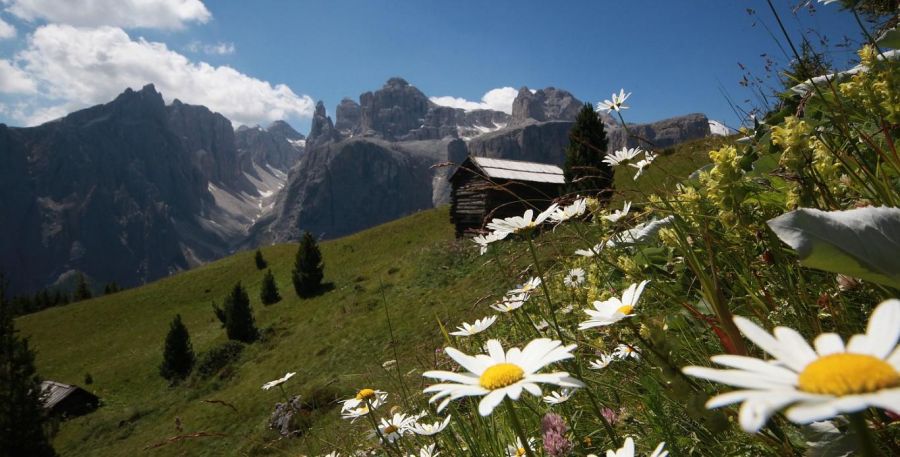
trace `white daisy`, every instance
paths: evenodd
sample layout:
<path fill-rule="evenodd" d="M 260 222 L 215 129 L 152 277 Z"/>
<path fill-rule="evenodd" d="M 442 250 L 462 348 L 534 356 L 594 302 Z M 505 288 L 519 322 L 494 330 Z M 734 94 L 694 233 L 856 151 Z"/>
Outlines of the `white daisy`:
<path fill-rule="evenodd" d="M 589 366 L 591 369 L 600 370 L 606 368 L 611 362 L 615 360 L 613 356 L 608 354 L 600 354 L 599 356 L 600 358 L 590 362 Z"/>
<path fill-rule="evenodd" d="M 570 314 L 574 309 L 574 304 L 570 304 L 560 308 L 559 312 L 562 314 Z"/>
<path fill-rule="evenodd" d="M 574 393 L 576 389 L 569 388 L 565 388 L 558 391 L 553 391 L 548 395 L 543 397 L 543 401 L 548 404 L 553 405 L 557 405 L 569 400 Z"/>
<path fill-rule="evenodd" d="M 507 457 L 522 457 L 528 454 L 520 438 L 516 438 L 516 443 L 513 445 L 507 445 Z M 533 438 L 528 438 L 528 447 L 533 450 L 536 448 L 536 440 Z"/>
<path fill-rule="evenodd" d="M 364 404 L 353 408 L 342 408 L 341 415 L 342 419 L 350 420 L 352 424 L 354 422 L 361 417 L 367 416 L 370 412 L 370 408 Z"/>
<path fill-rule="evenodd" d="M 524 390 L 534 395 L 542 395 L 538 383 L 554 384 L 564 387 L 584 387 L 582 382 L 570 376 L 567 372 L 537 373 L 541 369 L 553 363 L 572 358 L 575 345 L 563 346 L 560 341 L 541 338 L 531 341 L 523 349 L 515 348 L 504 351 L 499 341 L 490 339 L 486 344 L 489 353 L 469 356 L 451 347 L 446 348 L 446 354 L 466 369 L 469 373 L 459 373 L 443 371 L 427 371 L 423 376 L 449 382 L 432 385 L 424 389 L 424 393 L 435 393 L 428 402 L 442 401 L 437 410 L 442 410 L 452 400 L 468 396 L 483 396 L 479 404 L 479 413 L 483 416 L 490 415 L 496 406 L 507 396 L 516 401 Z"/>
<path fill-rule="evenodd" d="M 617 111 L 628 109 L 628 106 L 623 105 L 625 101 L 632 93 L 630 92 L 625 95 L 624 89 L 620 89 L 620 91 L 618 95 L 614 93 L 610 96 L 612 100 L 606 100 L 599 102 L 597 110 L 599 111 L 601 110 L 607 112 L 613 111 Z"/>
<path fill-rule="evenodd" d="M 373 409 L 377 409 L 379 407 L 386 401 L 388 394 L 384 391 L 367 388 L 360 389 L 355 397 L 340 401 L 342 405 L 341 413 L 350 411 L 366 405 L 368 403 Z M 364 413 L 368 413 L 367 409 Z"/>
<path fill-rule="evenodd" d="M 296 374 L 295 372 L 289 372 L 282 377 L 278 379 L 265 383 L 262 387 L 263 390 L 268 390 L 272 388 L 280 385 L 284 383 Z"/>
<path fill-rule="evenodd" d="M 628 437 L 626 439 L 623 447 L 617 450 L 606 450 L 606 457 L 634 457 L 635 453 L 634 442 L 632 438 Z M 668 451 L 663 450 L 665 442 L 661 442 L 650 455 L 649 457 L 666 457 L 669 455 Z M 594 454 L 589 454 L 588 457 L 598 457 Z"/>
<path fill-rule="evenodd" d="M 430 424 L 428 423 L 420 423 L 418 422 L 411 427 L 411 429 L 416 435 L 431 436 L 441 432 L 448 426 L 452 416 L 448 416 L 442 421 L 438 421 Z"/>
<path fill-rule="evenodd" d="M 541 285 L 542 281 L 540 277 L 532 277 L 524 283 L 509 291 L 507 295 L 522 294 L 529 294 L 537 289 Z"/>
<path fill-rule="evenodd" d="M 569 219 L 583 215 L 586 211 L 587 206 L 587 202 L 585 198 L 579 198 L 570 205 L 564 207 L 558 208 L 550 215 L 550 219 L 555 222 L 560 223 L 569 220 Z"/>
<path fill-rule="evenodd" d="M 436 451 L 435 452 L 436 444 L 430 444 L 421 448 L 418 456 L 414 454 L 409 454 L 408 457 L 437 457 L 441 453 Z"/>
<path fill-rule="evenodd" d="M 487 252 L 488 245 L 496 241 L 502 240 L 507 237 L 509 233 L 505 232 L 498 232 L 494 231 L 489 233 L 485 235 L 478 235 L 472 238 L 472 241 L 478 245 L 480 249 L 480 256 Z"/>
<path fill-rule="evenodd" d="M 541 320 L 541 321 L 534 325 L 534 328 L 539 331 L 542 331 L 549 327 L 549 323 L 544 319 Z"/>
<path fill-rule="evenodd" d="M 609 221 L 614 223 L 624 217 L 629 213 L 631 206 L 631 202 L 625 201 L 624 205 L 622 210 L 616 210 L 612 213 L 602 217 Z"/>
<path fill-rule="evenodd" d="M 333 451 L 328 454 L 327 454 L 323 457 L 340 457 L 340 453 L 336 451 Z"/>
<path fill-rule="evenodd" d="M 587 320 L 579 324 L 579 329 L 584 330 L 590 328 L 610 325 L 633 315 L 632 312 L 638 301 L 645 287 L 649 282 L 647 279 L 638 283 L 632 283 L 623 293 L 622 298 L 615 297 L 602 301 L 593 301 L 594 309 L 585 309 L 585 313 L 591 317 Z"/>
<path fill-rule="evenodd" d="M 640 350 L 636 346 L 628 344 L 619 344 L 614 350 L 612 354 L 616 359 L 620 360 L 624 360 L 628 358 L 632 358 L 636 360 L 640 360 Z"/>
<path fill-rule="evenodd" d="M 515 216 L 502 219 L 496 218 L 486 225 L 487 228 L 496 232 L 517 233 L 535 228 L 541 224 L 551 216 L 559 206 L 555 203 L 544 211 L 540 213 L 532 220 L 534 211 L 530 209 L 525 211 L 524 216 Z"/>
<path fill-rule="evenodd" d="M 629 162 L 644 151 L 639 147 L 631 148 L 623 147 L 623 148 L 610 154 L 607 154 L 602 161 L 613 167 L 620 165 L 620 164 Z"/>
<path fill-rule="evenodd" d="M 529 294 L 516 294 L 518 295 L 508 296 L 501 301 L 492 305 L 491 308 L 502 313 L 507 313 L 513 311 L 522 307 L 529 297 Z"/>
<path fill-rule="evenodd" d="M 381 418 L 379 426 L 379 430 L 381 435 L 386 442 L 392 443 L 407 433 L 411 432 L 411 427 L 415 424 L 416 416 L 410 416 L 400 413 L 394 413 L 391 417 L 385 418 Z M 372 436 L 378 436 L 373 430 Z"/>
<path fill-rule="evenodd" d="M 575 268 L 570 270 L 563 280 L 564 284 L 568 287 L 574 288 L 584 283 L 585 279 L 585 271 L 581 268 Z"/>
<path fill-rule="evenodd" d="M 637 169 L 637 170 L 634 176 L 633 175 L 633 180 L 637 180 L 643 173 L 645 168 L 651 164 L 651 162 L 646 160 L 647 159 L 643 159 L 634 164 L 630 164 L 628 165 Z"/>
<path fill-rule="evenodd" d="M 491 316 L 476 320 L 473 324 L 465 323 L 457 327 L 457 331 L 450 332 L 451 335 L 458 336 L 471 336 L 479 333 L 490 327 L 496 320 L 498 316 L 496 314 Z"/>
<path fill-rule="evenodd" d="M 575 255 L 586 257 L 592 257 L 600 253 L 604 245 L 603 243 L 599 243 L 587 250 L 580 249 L 575 251 Z"/>
<path fill-rule="evenodd" d="M 744 336 L 776 359 L 771 362 L 751 357 L 731 355 L 718 355 L 711 358 L 713 362 L 732 369 L 724 370 L 693 366 L 682 369 L 689 375 L 738 387 L 742 389 L 718 395 L 707 402 L 707 408 L 715 408 L 741 402 L 739 418 L 742 428 L 748 432 L 758 431 L 774 413 L 786 407 L 785 416 L 793 422 L 804 424 L 828 419 L 837 415 L 857 412 L 871 407 L 900 412 L 900 347 L 897 343 L 900 338 L 900 300 L 892 299 L 881 303 L 871 314 L 865 334 L 853 335 L 845 346 L 841 337 L 833 333 L 824 333 L 814 339 L 814 350 L 797 331 L 786 327 L 776 327 L 771 335 L 748 319 L 738 316 L 733 319 Z"/>

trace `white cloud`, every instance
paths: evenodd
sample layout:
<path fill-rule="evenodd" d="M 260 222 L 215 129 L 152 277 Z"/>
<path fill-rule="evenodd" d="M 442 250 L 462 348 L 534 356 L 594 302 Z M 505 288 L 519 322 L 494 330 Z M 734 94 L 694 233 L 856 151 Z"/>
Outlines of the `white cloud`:
<path fill-rule="evenodd" d="M 511 87 L 502 87 L 493 89 L 485 93 L 480 102 L 469 101 L 463 98 L 450 96 L 430 97 L 430 100 L 437 105 L 446 106 L 468 110 L 489 109 L 501 111 L 511 115 L 513 102 L 516 97 L 518 90 Z"/>
<path fill-rule="evenodd" d="M 7 39 L 12 38 L 16 36 L 17 32 L 14 26 L 5 21 L 0 17 L 0 39 Z"/>
<path fill-rule="evenodd" d="M 37 88 L 35 83 L 25 72 L 11 64 L 8 60 L 0 59 L 0 92 L 4 93 L 23 94 L 30 94 L 36 92 Z"/>
<path fill-rule="evenodd" d="M 285 84 L 273 84 L 246 75 L 228 66 L 213 66 L 203 62 L 193 62 L 159 42 L 151 42 L 141 38 L 133 40 L 122 29 L 111 27 L 83 29 L 65 25 L 48 25 L 37 28 L 29 38 L 26 49 L 16 54 L 16 63 L 38 85 L 43 113 L 37 111 L 22 119 L 34 124 L 49 116 L 111 100 L 127 87 L 137 89 L 152 82 L 168 101 L 178 98 L 186 103 L 201 104 L 224 115 L 237 124 L 261 124 L 292 117 L 312 117 L 314 102 L 309 96 L 296 94 Z"/>
<path fill-rule="evenodd" d="M 144 28 L 179 29 L 191 22 L 206 23 L 212 16 L 201 0 L 97 0 L 83 1 L 73 4 L 73 0 L 2 0 L 8 4 L 7 11 L 27 21 L 42 19 L 52 23 L 58 23 L 84 27 L 111 26 L 126 28 Z"/>
<path fill-rule="evenodd" d="M 227 42 L 219 42 L 215 44 L 205 44 L 198 41 L 193 41 L 185 47 L 185 50 L 195 53 L 202 53 L 210 55 L 229 55 L 234 53 L 236 49 L 233 43 Z"/>

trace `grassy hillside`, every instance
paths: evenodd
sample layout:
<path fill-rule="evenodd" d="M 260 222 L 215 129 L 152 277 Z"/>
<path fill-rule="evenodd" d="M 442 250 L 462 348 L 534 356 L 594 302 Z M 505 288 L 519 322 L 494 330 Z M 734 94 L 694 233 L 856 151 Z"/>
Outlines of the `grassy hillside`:
<path fill-rule="evenodd" d="M 498 269 L 492 256 L 479 257 L 469 241 L 454 241 L 446 207 L 421 213 L 341 239 L 322 243 L 327 279 L 335 288 L 319 297 L 301 300 L 295 294 L 289 280 L 297 245 L 289 244 L 263 248 L 284 300 L 264 307 L 257 296 L 264 272 L 256 269 L 252 252 L 244 252 L 143 287 L 22 317 L 16 323 L 37 350 L 38 369 L 44 378 L 81 385 L 88 372 L 95 382 L 86 387 L 101 397 L 104 405 L 92 414 L 62 423 L 54 444 L 63 455 L 122 456 L 153 446 L 152 455 L 293 455 L 331 448 L 330 442 L 350 430 L 333 405 L 312 418 L 313 426 L 305 439 L 282 440 L 266 426 L 274 404 L 283 398 L 279 391 L 262 391 L 259 386 L 292 370 L 298 373 L 286 386 L 289 394 L 311 395 L 316 391 L 347 397 L 363 386 L 399 387 L 396 371 L 382 369 L 383 361 L 399 358 L 399 371 L 414 383 L 422 380 L 410 368 L 430 365 L 435 349 L 444 346 L 438 320 L 448 327 L 485 314 L 484 303 L 505 291 L 527 262 Z M 194 349 L 198 356 L 227 340 L 210 304 L 220 302 L 238 280 L 247 287 L 263 340 L 247 347 L 237 362 L 210 379 L 195 379 L 174 388 L 157 375 L 163 341 L 171 318 L 180 313 L 191 334 Z M 723 141 L 716 138 L 686 144 L 657 160 L 661 166 L 635 182 L 627 172 L 617 176 L 618 199 L 639 199 L 642 191 L 661 188 L 708 162 L 707 151 Z M 168 444 L 171 437 L 198 432 L 225 435 L 184 439 Z M 176 430 L 176 417 L 181 421 L 183 432 Z M 208 400 L 228 402 L 234 409 Z M 654 174 L 663 173 L 671 178 L 662 180 Z"/>
<path fill-rule="evenodd" d="M 326 266 L 326 281 L 334 282 L 334 289 L 316 298 L 299 300 L 289 283 L 296 245 L 280 245 L 262 249 L 285 299 L 271 306 L 261 305 L 258 295 L 263 272 L 256 269 L 252 252 L 245 252 L 137 289 L 23 317 L 16 324 L 36 348 L 38 367 L 44 378 L 82 385 L 85 374 L 90 372 L 95 382 L 86 387 L 101 397 L 104 405 L 95 413 L 63 423 L 54 444 L 65 455 L 122 456 L 177 435 L 175 420 L 179 416 L 185 433 L 203 431 L 229 435 L 187 440 L 153 450 L 154 455 L 281 454 L 302 445 L 297 439 L 278 443 L 276 434 L 266 429 L 266 421 L 281 393 L 261 390 L 259 386 L 292 370 L 299 373 L 287 386 L 290 393 L 306 393 L 314 386 L 326 386 L 344 396 L 388 374 L 380 367 L 383 361 L 395 358 L 386 319 L 385 302 L 391 314 L 401 370 L 409 369 L 412 356 L 443 346 L 436 318 L 454 325 L 472 312 L 469 306 L 490 289 L 492 269 L 468 245 L 455 242 L 446 208 L 428 211 L 342 239 L 321 244 Z M 195 352 L 201 354 L 226 339 L 211 309 L 211 301 L 220 301 L 237 281 L 243 281 L 251 297 L 258 326 L 263 329 L 264 341 L 250 345 L 225 379 L 199 381 L 172 388 L 157 374 L 163 340 L 172 317 L 179 312 L 190 331 Z M 227 407 L 202 401 L 223 400 L 235 406 L 237 413 Z M 337 423 L 336 410 L 328 418 Z"/>

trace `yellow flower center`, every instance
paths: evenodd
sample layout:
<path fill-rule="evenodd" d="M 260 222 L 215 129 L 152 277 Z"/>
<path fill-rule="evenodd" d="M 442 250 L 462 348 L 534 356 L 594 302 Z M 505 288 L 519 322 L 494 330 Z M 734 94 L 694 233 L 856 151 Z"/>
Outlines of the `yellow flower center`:
<path fill-rule="evenodd" d="M 840 396 L 875 392 L 884 389 L 900 386 L 900 374 L 888 363 L 874 356 L 859 354 L 839 353 L 822 357 L 807 365 L 799 375 L 798 382 L 800 390 L 812 393 Z"/>
<path fill-rule="evenodd" d="M 624 305 L 622 306 L 615 311 L 617 312 L 625 315 L 630 314 L 633 309 L 633 305 Z"/>
<path fill-rule="evenodd" d="M 398 427 L 395 427 L 397 426 L 391 424 L 391 425 L 386 426 L 383 430 L 383 434 L 388 435 L 394 433 L 398 431 Z"/>
<path fill-rule="evenodd" d="M 516 451 L 516 456 L 519 457 L 526 455 L 526 451 L 523 447 L 519 447 Z"/>
<path fill-rule="evenodd" d="M 520 367 L 514 364 L 508 363 L 498 363 L 486 369 L 479 378 L 479 384 L 484 388 L 490 390 L 494 390 L 511 385 L 524 378 L 524 370 Z"/>
<path fill-rule="evenodd" d="M 356 399 L 361 401 L 366 400 L 372 399 L 375 397 L 376 393 L 373 389 L 365 388 L 359 391 L 356 396 Z"/>

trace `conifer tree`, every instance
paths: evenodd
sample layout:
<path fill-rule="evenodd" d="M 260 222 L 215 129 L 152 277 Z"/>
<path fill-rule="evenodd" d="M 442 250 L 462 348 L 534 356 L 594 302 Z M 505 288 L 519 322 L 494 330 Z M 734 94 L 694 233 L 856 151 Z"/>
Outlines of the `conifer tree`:
<path fill-rule="evenodd" d="M 163 353 L 163 361 L 159 368 L 160 375 L 174 384 L 181 380 L 185 379 L 190 373 L 196 360 L 192 347 L 188 330 L 183 323 L 180 315 L 176 315 L 170 326 L 169 331 L 166 337 Z"/>
<path fill-rule="evenodd" d="M 268 270 L 263 279 L 260 293 L 260 297 L 263 304 L 268 305 L 276 303 L 282 299 L 279 293 L 274 277 L 270 269 Z"/>
<path fill-rule="evenodd" d="M 255 341 L 259 335 L 252 312 L 249 297 L 239 281 L 235 285 L 232 291 L 225 299 L 221 309 L 214 302 L 213 306 L 215 314 L 221 322 L 229 339 L 249 343 Z"/>
<path fill-rule="evenodd" d="M 56 455 L 45 432 L 46 415 L 42 401 L 41 381 L 34 368 L 34 355 L 28 345 L 28 340 L 19 336 L 14 328 L 11 305 L 5 300 L 5 278 L 0 274 L 0 457 L 13 457 L 24 456 L 47 457 Z"/>
<path fill-rule="evenodd" d="M 121 291 L 121 289 L 116 282 L 112 282 L 107 284 L 104 289 L 104 295 L 107 295 L 116 293 L 120 291 Z"/>
<path fill-rule="evenodd" d="M 92 294 L 86 280 L 85 276 L 79 272 L 76 279 L 76 285 L 75 289 L 73 293 L 73 301 L 76 302 L 92 298 Z"/>
<path fill-rule="evenodd" d="M 267 267 L 267 263 L 263 256 L 261 252 L 258 248 L 255 254 L 255 261 L 256 265 L 259 270 L 265 269 Z"/>
<path fill-rule="evenodd" d="M 612 184 L 613 173 L 609 165 L 603 162 L 607 148 L 608 142 L 602 121 L 594 110 L 590 103 L 586 103 L 576 117 L 575 123 L 569 133 L 569 143 L 566 149 L 566 157 L 564 167 L 564 176 L 570 192 L 577 192 L 594 194 L 601 193 L 607 193 Z"/>
<path fill-rule="evenodd" d="M 324 274 L 323 272 L 324 266 L 320 250 L 316 241 L 310 232 L 304 232 L 296 255 L 294 269 L 292 273 L 292 281 L 297 295 L 301 297 L 308 297 L 314 295 L 321 289 L 321 285 Z"/>

